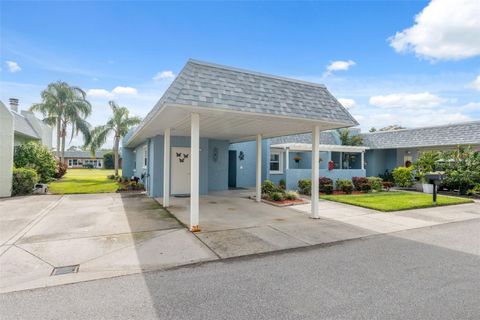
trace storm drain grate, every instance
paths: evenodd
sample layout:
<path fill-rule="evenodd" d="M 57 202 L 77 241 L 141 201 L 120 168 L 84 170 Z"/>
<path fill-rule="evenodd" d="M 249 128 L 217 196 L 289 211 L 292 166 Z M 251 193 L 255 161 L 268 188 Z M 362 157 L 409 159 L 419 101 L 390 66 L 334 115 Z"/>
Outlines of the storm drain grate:
<path fill-rule="evenodd" d="M 77 273 L 79 269 L 79 265 L 70 265 L 72 266 L 68 266 L 54 267 L 53 272 L 52 270 L 51 276 L 64 275 L 64 274 Z"/>

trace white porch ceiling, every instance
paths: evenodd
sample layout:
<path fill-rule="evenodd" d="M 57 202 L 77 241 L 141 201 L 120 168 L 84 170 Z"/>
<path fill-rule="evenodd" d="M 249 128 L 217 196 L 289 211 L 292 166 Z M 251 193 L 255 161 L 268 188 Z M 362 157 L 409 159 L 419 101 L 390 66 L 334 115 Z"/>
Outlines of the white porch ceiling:
<path fill-rule="evenodd" d="M 267 115 L 260 113 L 229 111 L 224 109 L 208 108 L 201 108 L 189 106 L 173 105 L 167 105 L 154 117 L 135 135 L 130 140 L 128 145 L 132 147 L 139 144 L 144 140 L 159 135 L 163 135 L 165 128 L 170 128 L 172 136 L 190 136 L 190 113 L 198 113 L 200 116 L 200 137 L 237 142 L 254 140 L 257 134 L 261 134 L 265 138 L 310 132 L 315 125 L 320 125 L 320 131 L 345 127 L 345 124 L 300 118 L 281 116 Z"/>

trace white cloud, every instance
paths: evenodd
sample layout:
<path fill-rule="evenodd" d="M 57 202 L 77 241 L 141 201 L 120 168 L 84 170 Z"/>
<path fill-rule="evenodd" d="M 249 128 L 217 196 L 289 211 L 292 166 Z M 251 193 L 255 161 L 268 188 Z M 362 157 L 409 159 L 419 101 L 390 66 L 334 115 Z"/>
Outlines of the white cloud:
<path fill-rule="evenodd" d="M 480 5 L 478 0 L 432 0 L 415 18 L 415 24 L 411 27 L 397 33 L 393 36 L 389 38 L 390 45 L 398 52 L 414 52 L 417 56 L 431 60 L 458 60 L 480 55 Z"/>
<path fill-rule="evenodd" d="M 339 98 L 338 100 L 346 109 L 350 109 L 354 108 L 356 104 L 355 100 L 346 98 Z"/>
<path fill-rule="evenodd" d="M 480 75 L 471 83 L 471 87 L 476 90 L 480 91 Z"/>
<path fill-rule="evenodd" d="M 131 95 L 136 95 L 138 92 L 139 91 L 135 88 L 131 87 L 127 87 L 117 86 L 112 91 L 113 94 Z"/>
<path fill-rule="evenodd" d="M 22 69 L 17 62 L 11 61 L 6 61 L 5 63 L 7 66 L 10 72 L 13 73 L 21 71 Z"/>
<path fill-rule="evenodd" d="M 431 108 L 437 106 L 446 100 L 428 92 L 424 92 L 422 93 L 398 93 L 386 95 L 382 95 L 374 96 L 370 97 L 369 102 L 371 105 L 382 108 L 403 108 L 412 109 Z"/>
<path fill-rule="evenodd" d="M 355 65 L 356 64 L 354 61 L 350 60 L 346 61 L 338 60 L 339 61 L 334 61 L 329 64 L 326 69 L 327 69 L 326 73 L 329 74 L 333 72 L 334 71 L 345 71 L 349 69 L 350 67 Z"/>
<path fill-rule="evenodd" d="M 120 95 L 137 95 L 138 91 L 136 88 L 131 87 L 127 87 L 117 86 L 111 92 L 105 89 L 90 89 L 87 91 L 87 95 L 91 97 L 102 98 L 106 98 L 110 99 Z"/>
<path fill-rule="evenodd" d="M 91 89 L 87 90 L 87 95 L 92 97 L 111 98 L 113 97 L 113 94 L 108 91 L 109 90 L 101 89 Z"/>
<path fill-rule="evenodd" d="M 164 71 L 158 72 L 152 79 L 157 81 L 162 80 L 168 79 L 172 79 L 176 76 L 175 75 L 172 71 L 168 70 L 166 70 Z"/>

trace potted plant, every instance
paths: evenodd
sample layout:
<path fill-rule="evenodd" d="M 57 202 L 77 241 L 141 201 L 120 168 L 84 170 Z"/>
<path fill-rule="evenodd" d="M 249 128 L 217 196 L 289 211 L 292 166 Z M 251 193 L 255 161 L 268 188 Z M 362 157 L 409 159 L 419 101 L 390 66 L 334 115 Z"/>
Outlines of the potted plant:
<path fill-rule="evenodd" d="M 296 163 L 299 163 L 302 159 L 302 157 L 297 153 L 295 157 L 293 158 Z"/>
<path fill-rule="evenodd" d="M 420 183 L 422 184 L 422 188 L 423 192 L 428 194 L 432 194 L 434 186 L 430 182 L 430 178 L 426 177 L 426 174 L 435 171 L 435 166 L 437 161 L 439 160 L 440 156 L 439 152 L 432 151 L 428 151 L 422 153 L 418 158 L 414 165 L 415 170 Z"/>

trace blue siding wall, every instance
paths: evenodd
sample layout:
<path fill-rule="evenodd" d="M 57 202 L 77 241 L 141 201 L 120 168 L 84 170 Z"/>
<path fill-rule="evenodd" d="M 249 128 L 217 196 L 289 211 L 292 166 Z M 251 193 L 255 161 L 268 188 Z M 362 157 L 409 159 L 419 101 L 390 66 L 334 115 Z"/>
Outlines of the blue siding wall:
<path fill-rule="evenodd" d="M 144 143 L 138 146 L 133 150 L 125 150 L 125 154 L 130 158 L 125 163 L 123 171 L 132 173 L 128 176 L 134 175 L 141 178 L 142 173 L 147 174 L 147 169 L 143 168 L 143 146 L 148 145 L 148 173 L 142 181 L 146 185 L 149 195 L 153 197 L 158 197 L 163 195 L 163 174 L 164 140 L 163 136 L 155 136 Z M 229 145 L 228 141 L 214 140 L 210 140 L 206 138 L 200 138 L 200 194 L 208 194 L 208 191 L 228 190 L 228 149 Z M 190 137 L 171 136 L 171 147 L 190 147 Z M 213 161 L 213 153 L 215 148 L 218 150 L 217 161 Z"/>
<path fill-rule="evenodd" d="M 397 149 L 378 149 L 376 150 L 367 150 L 365 154 L 366 167 L 366 172 L 367 176 L 377 176 L 384 173 L 387 169 L 391 172 L 397 165 Z"/>
<path fill-rule="evenodd" d="M 135 161 L 134 157 L 135 155 L 132 148 L 122 148 L 122 175 L 127 177 L 131 177 L 133 176 L 133 172 L 134 162 Z"/>
<path fill-rule="evenodd" d="M 246 188 L 255 186 L 256 182 L 256 141 L 248 141 L 250 142 L 235 143 L 230 145 L 229 150 L 237 150 L 237 187 Z M 270 144 L 268 139 L 262 141 L 262 181 L 268 179 L 269 175 Z M 243 160 L 239 159 L 240 152 L 243 152 L 244 156 Z"/>
<path fill-rule="evenodd" d="M 228 141 L 214 140 L 209 140 L 208 151 L 208 191 L 219 191 L 228 189 L 228 155 L 229 145 Z"/>

